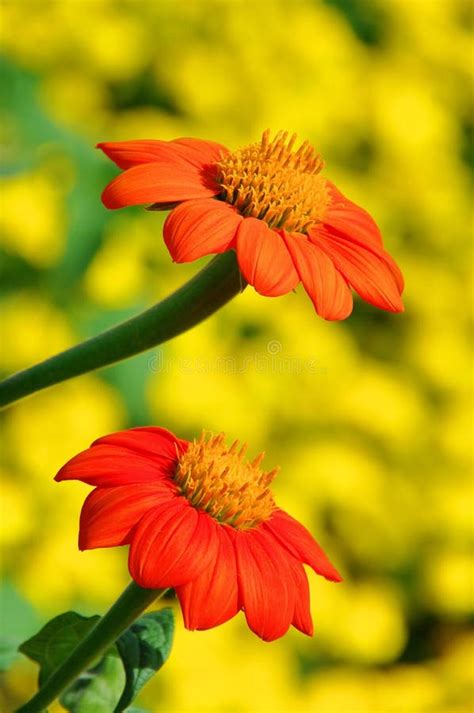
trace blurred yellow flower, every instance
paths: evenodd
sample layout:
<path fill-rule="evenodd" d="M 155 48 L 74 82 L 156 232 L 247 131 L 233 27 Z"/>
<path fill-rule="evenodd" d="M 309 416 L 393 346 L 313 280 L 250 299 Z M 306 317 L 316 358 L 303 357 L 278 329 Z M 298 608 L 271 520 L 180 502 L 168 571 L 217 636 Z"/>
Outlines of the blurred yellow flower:
<path fill-rule="evenodd" d="M 18 482 L 16 482 L 11 474 L 1 473 L 0 482 L 0 490 L 2 498 L 2 516 L 0 520 L 0 545 L 11 547 L 22 544 L 29 535 L 34 526 L 33 514 L 34 512 L 34 504 L 31 499 Z"/>
<path fill-rule="evenodd" d="M 2 318 L 0 322 L 0 342 L 8 347 L 0 350 L 0 364 L 2 369 L 7 372 L 12 372 L 29 366 L 71 346 L 74 340 L 74 336 L 65 314 L 55 306 L 31 292 L 19 292 L 14 296 L 9 296 L 2 301 Z"/>
<path fill-rule="evenodd" d="M 137 218 L 126 218 L 117 222 L 108 235 L 104 244 L 101 249 L 96 255 L 84 277 L 86 293 L 96 304 L 109 308 L 125 306 L 133 303 L 142 297 L 145 286 L 156 279 L 151 270 L 149 264 L 156 238 L 151 232 L 149 223 Z"/>
<path fill-rule="evenodd" d="M 422 593 L 429 608 L 434 611 L 447 615 L 451 618 L 467 618 L 474 611 L 473 588 L 474 562 L 471 551 L 449 551 L 433 552 L 426 563 L 423 574 Z"/>
<path fill-rule="evenodd" d="M 2 179 L 1 186 L 3 207 L 0 213 L 0 227 L 1 243 L 7 251 L 17 254 L 37 267 L 44 268 L 54 265 L 60 256 L 64 247 L 65 215 L 60 189 L 47 177 L 40 173 L 32 173 Z"/>
<path fill-rule="evenodd" d="M 344 587 L 340 587 L 336 593 L 329 597 L 313 580 L 312 585 L 318 589 L 312 593 L 312 600 L 317 603 L 319 614 L 317 632 L 324 647 L 335 657 L 341 660 L 352 661 L 363 664 L 389 663 L 397 658 L 403 649 L 407 635 L 401 600 L 395 589 L 381 582 L 368 581 L 362 584 L 351 583 L 346 580 Z"/>

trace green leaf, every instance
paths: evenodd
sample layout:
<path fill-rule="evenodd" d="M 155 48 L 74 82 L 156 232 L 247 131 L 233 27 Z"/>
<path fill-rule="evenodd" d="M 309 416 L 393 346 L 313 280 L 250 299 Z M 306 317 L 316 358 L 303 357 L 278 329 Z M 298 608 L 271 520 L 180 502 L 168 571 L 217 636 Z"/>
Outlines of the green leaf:
<path fill-rule="evenodd" d="M 126 710 L 131 713 L 140 709 L 128 707 L 144 685 L 161 667 L 169 656 L 172 644 L 174 629 L 173 611 L 166 608 L 145 615 L 136 621 L 117 641 L 93 667 L 83 673 L 63 694 L 59 701 L 71 713 L 121 713 Z M 20 651 L 40 665 L 39 684 L 40 688 L 97 622 L 98 616 L 87 618 L 73 612 L 67 612 L 50 621 L 34 636 L 21 645 Z"/>
<path fill-rule="evenodd" d="M 100 617 L 96 616 L 86 618 L 74 612 L 70 611 L 56 617 L 49 622 L 35 635 L 23 643 L 19 648 L 22 653 L 40 665 L 39 686 L 41 687 L 44 683 L 93 627 Z"/>
<path fill-rule="evenodd" d="M 97 666 L 83 673 L 60 698 L 60 702 L 69 713 L 109 713 L 114 710 L 124 688 L 126 677 L 122 661 L 114 645 L 105 654 Z"/>
<path fill-rule="evenodd" d="M 136 621 L 117 641 L 117 648 L 122 659 L 126 675 L 126 681 L 122 696 L 113 713 L 120 713 L 126 709 L 149 679 L 163 666 L 171 651 L 174 631 L 174 620 L 172 608 L 165 608 L 161 610 L 146 614 Z"/>

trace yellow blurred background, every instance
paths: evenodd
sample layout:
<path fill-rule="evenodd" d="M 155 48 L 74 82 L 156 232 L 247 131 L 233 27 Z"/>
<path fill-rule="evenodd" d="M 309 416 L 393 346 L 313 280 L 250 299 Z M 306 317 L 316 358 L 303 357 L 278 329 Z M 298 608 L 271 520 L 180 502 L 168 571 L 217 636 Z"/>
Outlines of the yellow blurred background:
<path fill-rule="evenodd" d="M 160 299 L 195 273 L 201 265 L 173 266 L 162 241 L 162 215 L 135 208 L 109 214 L 100 204 L 100 190 L 118 171 L 94 149 L 96 141 L 191 136 L 213 139 L 234 148 L 258 139 L 264 128 L 293 130 L 320 150 L 327 163 L 326 175 L 377 218 L 388 248 L 402 267 L 407 283 L 404 315 L 385 314 L 357 300 L 352 318 L 339 324 L 319 320 L 302 290 L 278 299 L 262 298 L 250 288 L 210 320 L 161 348 L 93 375 L 82 377 L 25 400 L 3 414 L 2 536 L 4 547 L 4 625 L 9 637 L 27 638 L 50 617 L 71 607 L 86 614 L 103 612 L 128 582 L 125 550 L 77 551 L 78 514 L 88 486 L 52 482 L 59 466 L 98 436 L 122 428 L 154 422 L 190 439 L 206 428 L 249 441 L 253 453 L 266 450 L 268 467 L 282 465 L 275 487 L 279 505 L 307 524 L 341 571 L 346 581 L 337 586 L 310 576 L 316 635 L 311 640 L 294 631 L 275 643 L 264 644 L 247 630 L 243 616 L 211 632 L 185 632 L 178 611 L 176 639 L 170 661 L 140 695 L 139 704 L 151 712 L 284 713 L 468 713 L 472 708 L 474 649 L 472 571 L 472 488 L 468 431 L 470 412 L 468 345 L 469 193 L 472 155 L 469 80 L 472 4 L 465 0 L 2 0 L 4 105 L 1 231 L 2 265 L 1 372 L 11 373 L 92 335 Z M 20 657 L 4 680 L 2 710 L 10 710 L 35 688 L 36 667 Z"/>

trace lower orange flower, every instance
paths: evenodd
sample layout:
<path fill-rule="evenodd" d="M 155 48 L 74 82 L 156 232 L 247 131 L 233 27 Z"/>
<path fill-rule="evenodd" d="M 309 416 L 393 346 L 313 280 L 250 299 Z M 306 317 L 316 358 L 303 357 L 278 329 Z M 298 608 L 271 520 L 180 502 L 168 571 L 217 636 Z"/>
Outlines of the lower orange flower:
<path fill-rule="evenodd" d="M 136 583 L 145 588 L 174 588 L 182 608 L 185 625 L 188 629 L 209 629 L 225 622 L 243 610 L 251 630 L 267 642 L 281 637 L 292 625 L 309 636 L 313 633 L 309 602 L 309 587 L 303 563 L 330 581 L 342 581 L 340 576 L 309 532 L 299 523 L 275 505 L 269 486 L 277 471 L 266 472 L 261 469 L 263 453 L 251 462 L 244 459 L 246 446 L 240 447 L 237 441 L 228 448 L 223 434 L 216 436 L 202 434 L 199 440 L 189 443 L 160 428 L 149 427 L 127 430 L 100 438 L 88 449 L 71 459 L 55 476 L 58 481 L 76 479 L 97 487 L 88 496 L 81 512 L 79 542 L 80 549 L 129 545 L 129 570 Z"/>

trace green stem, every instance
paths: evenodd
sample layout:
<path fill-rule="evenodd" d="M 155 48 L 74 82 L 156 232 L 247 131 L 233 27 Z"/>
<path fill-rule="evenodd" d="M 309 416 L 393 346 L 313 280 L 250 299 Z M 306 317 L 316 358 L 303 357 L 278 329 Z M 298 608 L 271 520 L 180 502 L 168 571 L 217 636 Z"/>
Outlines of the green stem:
<path fill-rule="evenodd" d="M 47 680 L 41 689 L 24 705 L 17 709 L 16 713 L 40 713 L 50 704 L 120 636 L 140 615 L 152 602 L 161 596 L 167 590 L 151 589 L 143 589 L 132 581 L 119 598 L 82 641 L 78 645 L 64 662 Z"/>
<path fill-rule="evenodd" d="M 234 251 L 229 251 L 216 257 L 192 279 L 164 300 L 138 315 L 94 337 L 29 368 L 12 375 L 0 383 L 0 407 L 8 405 L 21 398 L 47 387 L 138 354 L 162 343 L 182 333 L 207 318 L 243 290 L 246 284 L 241 276 Z"/>

